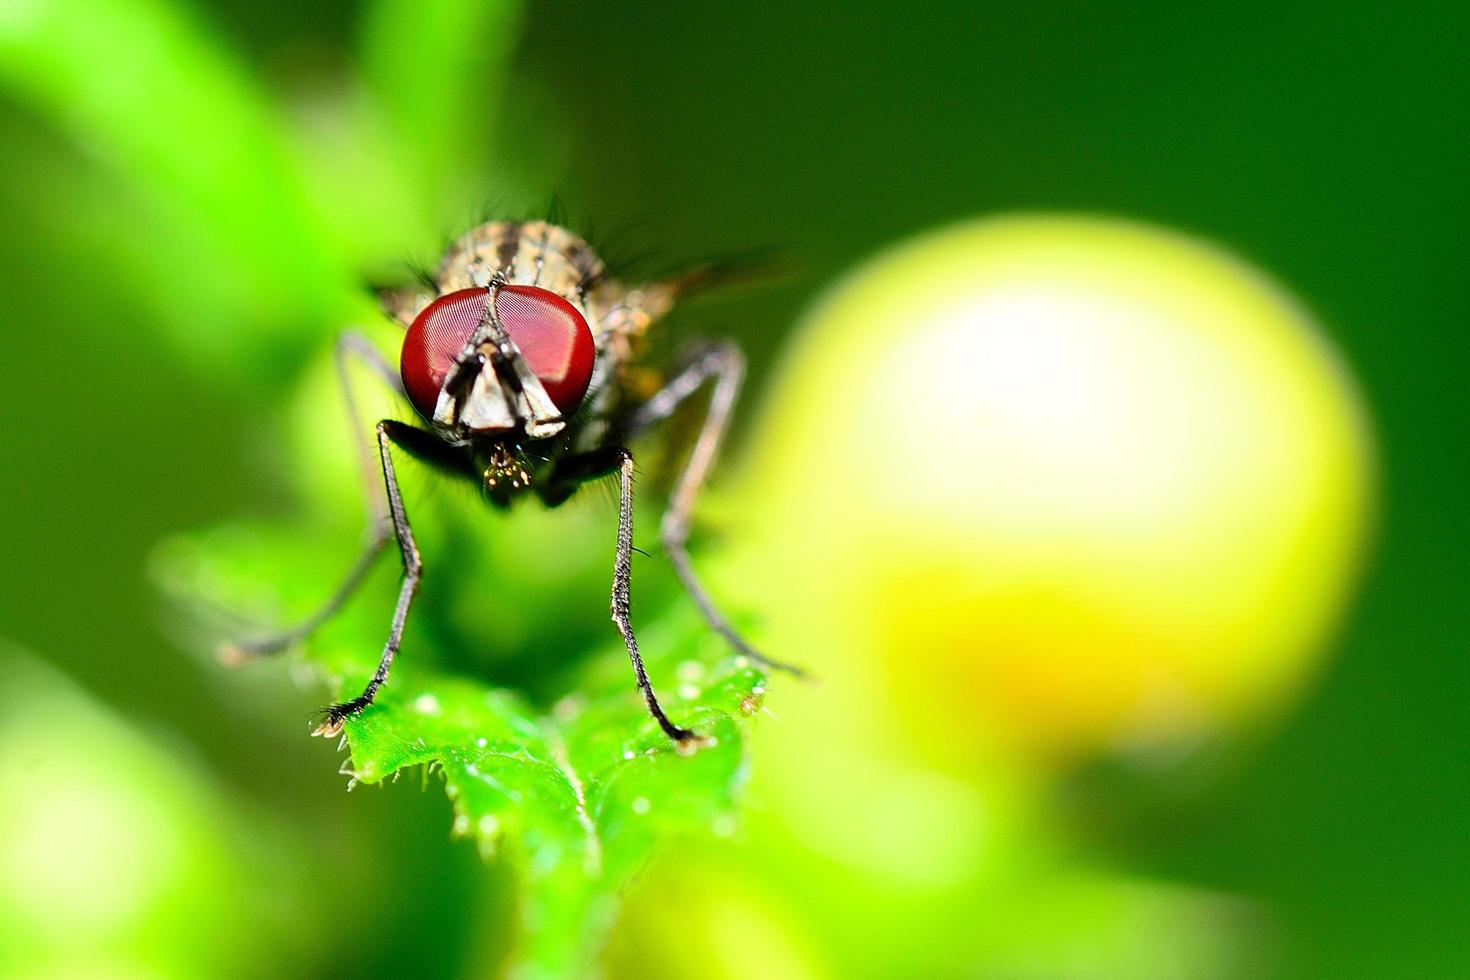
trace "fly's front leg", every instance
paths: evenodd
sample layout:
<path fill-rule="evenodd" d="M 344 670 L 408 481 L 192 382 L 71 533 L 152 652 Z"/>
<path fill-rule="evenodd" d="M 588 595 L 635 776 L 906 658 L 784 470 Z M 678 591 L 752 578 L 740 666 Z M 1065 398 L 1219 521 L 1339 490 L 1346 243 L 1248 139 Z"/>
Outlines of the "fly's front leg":
<path fill-rule="evenodd" d="M 386 545 L 392 530 L 385 501 L 376 487 L 376 466 L 368 441 L 354 437 L 364 484 L 368 523 L 368 533 L 361 552 L 341 584 L 317 610 L 294 626 L 269 634 L 226 643 L 220 647 L 219 658 L 227 664 L 236 665 L 255 658 L 282 652 L 317 629 L 341 608 L 361 584 Z M 334 346 L 334 360 L 344 404 L 351 425 L 355 428 L 358 423 L 357 406 L 349 374 L 349 359 L 354 358 L 365 365 L 399 396 L 405 395 L 399 375 L 365 336 L 353 331 L 343 331 Z"/>
<path fill-rule="evenodd" d="M 667 735 L 681 744 L 696 738 L 695 733 L 672 723 L 664 712 L 654 692 L 646 672 L 631 624 L 629 609 L 629 588 L 631 568 L 633 519 L 632 500 L 633 456 L 627 449 L 621 449 L 618 469 L 620 486 L 619 522 L 611 603 L 612 617 L 623 639 L 633 666 L 637 684 L 643 694 L 649 711 Z"/>
<path fill-rule="evenodd" d="M 560 459 L 551 474 L 538 485 L 539 492 L 548 505 L 554 506 L 563 501 L 582 483 L 614 473 L 618 474 L 620 491 L 619 519 L 611 599 L 612 618 L 625 644 L 639 688 L 650 713 L 667 735 L 681 745 L 693 743 L 698 737 L 691 731 L 674 724 L 666 715 L 653 689 L 645 668 L 630 619 L 630 586 L 633 532 L 632 488 L 634 464 L 631 452 L 621 447 L 604 447 Z"/>
<path fill-rule="evenodd" d="M 678 374 L 633 413 L 627 427 L 631 437 L 670 417 L 679 407 L 713 378 L 715 383 L 709 407 L 690 457 L 677 481 L 660 524 L 661 543 L 682 584 L 711 628 L 722 634 L 736 651 L 767 667 L 804 677 L 805 672 L 798 666 L 774 660 L 754 649 L 743 639 L 714 604 L 692 567 L 687 548 L 692 512 L 698 494 L 717 456 L 743 381 L 745 362 L 740 350 L 731 343 L 718 344 Z"/>
<path fill-rule="evenodd" d="M 422 431 L 400 422 L 385 420 L 379 422 L 376 428 L 380 464 L 385 487 L 391 525 L 400 547 L 404 570 L 402 582 L 389 633 L 376 670 L 361 694 L 354 698 L 327 708 L 323 720 L 311 734 L 322 736 L 332 736 L 340 733 L 346 718 L 360 712 L 373 702 L 377 692 L 386 681 L 394 658 L 399 648 L 407 615 L 418 588 L 422 572 L 421 558 L 406 515 L 394 468 L 391 451 L 391 443 L 413 441 L 412 433 Z"/>

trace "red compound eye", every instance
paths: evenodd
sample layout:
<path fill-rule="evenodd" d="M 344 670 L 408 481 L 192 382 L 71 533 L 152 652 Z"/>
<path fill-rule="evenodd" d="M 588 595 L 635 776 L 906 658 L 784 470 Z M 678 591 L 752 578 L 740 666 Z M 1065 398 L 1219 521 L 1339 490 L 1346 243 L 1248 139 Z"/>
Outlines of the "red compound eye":
<path fill-rule="evenodd" d="M 594 340 L 583 317 L 572 304 L 553 292 L 533 286 L 507 285 L 497 290 L 495 302 L 497 317 L 559 410 L 566 416 L 579 407 L 590 382 L 595 354 Z M 457 357 L 483 319 L 487 294 L 483 288 L 468 288 L 437 297 L 415 318 L 405 337 L 400 360 L 401 376 L 411 402 L 424 418 L 432 419 L 442 386 Z"/>
<path fill-rule="evenodd" d="M 572 304 L 553 292 L 533 286 L 507 285 L 497 290 L 495 304 L 498 319 L 542 384 L 550 398 L 565 417 L 580 405 L 590 383 L 595 357 L 595 347 L 591 332 L 584 318 Z"/>
<path fill-rule="evenodd" d="M 405 336 L 400 359 L 400 373 L 409 398 L 422 417 L 432 419 L 440 391 L 455 360 L 483 318 L 488 298 L 487 290 L 480 288 L 469 288 L 446 294 L 435 299 L 414 319 Z"/>

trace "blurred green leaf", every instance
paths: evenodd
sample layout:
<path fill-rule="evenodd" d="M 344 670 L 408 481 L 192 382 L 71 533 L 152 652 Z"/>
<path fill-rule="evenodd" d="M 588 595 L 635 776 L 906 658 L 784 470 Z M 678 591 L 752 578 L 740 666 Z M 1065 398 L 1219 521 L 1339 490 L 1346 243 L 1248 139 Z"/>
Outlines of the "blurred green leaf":
<path fill-rule="evenodd" d="M 278 113 L 233 57 L 176 6 L 149 0 L 20 0 L 0 7 L 0 82 L 61 126 L 119 182 L 121 192 L 162 219 L 153 235 L 155 290 L 171 301 L 156 303 L 181 352 L 216 371 L 270 373 L 289 355 L 314 342 L 353 284 L 347 269 L 331 254 Z M 106 254 L 95 257 L 101 272 L 108 266 Z"/>
<path fill-rule="evenodd" d="M 366 10 L 359 48 L 364 81 L 390 123 L 393 143 L 388 149 L 405 161 L 402 172 L 447 214 L 474 201 L 465 197 L 464 187 L 478 183 L 471 179 L 485 161 L 491 127 L 504 87 L 503 73 L 519 35 L 522 5 L 514 0 L 480 0 L 451 4 L 425 4 L 407 0 L 378 0 Z"/>
<path fill-rule="evenodd" d="M 387 0 L 368 8 L 362 32 L 361 81 L 340 65 L 314 65 L 285 93 L 271 92 L 182 7 L 162 0 L 18 0 L 0 6 L 0 85 L 64 132 L 109 180 L 100 194 L 113 218 L 108 241 L 88 249 L 82 274 L 138 294 L 179 355 L 214 379 L 274 383 L 289 376 L 326 334 L 374 315 L 359 277 L 427 258 L 445 234 L 462 230 L 489 196 L 518 197 L 503 175 L 485 180 L 505 65 L 518 37 L 519 4 L 502 0 L 425 6 Z M 74 197 L 67 182 L 47 174 L 37 178 L 42 197 Z"/>
<path fill-rule="evenodd" d="M 0 718 L 0 918 L 0 977 L 240 976 L 314 972 L 318 967 L 310 908 L 316 877 L 325 870 L 289 823 L 251 807 L 170 740 L 112 712 L 47 665 L 0 641 L 0 675 L 5 678 L 6 707 Z"/>

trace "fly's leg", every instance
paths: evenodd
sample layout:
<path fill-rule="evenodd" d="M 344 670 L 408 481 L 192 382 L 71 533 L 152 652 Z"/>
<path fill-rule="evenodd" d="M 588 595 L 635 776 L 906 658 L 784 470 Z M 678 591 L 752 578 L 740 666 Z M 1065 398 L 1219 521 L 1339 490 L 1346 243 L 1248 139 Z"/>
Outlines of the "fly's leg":
<path fill-rule="evenodd" d="M 751 647 L 716 607 L 692 567 L 687 548 L 692 511 L 699 492 L 717 455 L 744 377 L 745 363 L 742 353 L 732 344 L 724 343 L 710 349 L 671 380 L 633 413 L 626 427 L 631 437 L 665 420 L 710 380 L 715 381 L 709 407 L 690 457 L 679 476 L 660 524 L 660 541 L 678 577 L 711 628 L 722 634 L 735 650 L 767 668 L 780 669 L 802 678 L 806 671 L 795 665 L 774 660 Z"/>
<path fill-rule="evenodd" d="M 406 516 L 392 460 L 391 445 L 395 442 L 412 442 L 412 433 L 421 431 L 403 423 L 383 419 L 376 427 L 379 456 L 392 528 L 400 547 L 404 571 L 399 595 L 388 635 L 376 670 L 361 694 L 351 699 L 325 709 L 325 717 L 311 734 L 321 736 L 334 736 L 341 732 L 345 719 L 360 712 L 373 702 L 378 690 L 386 681 L 394 658 L 399 648 L 406 619 L 421 578 L 422 570 L 421 557 Z"/>
<path fill-rule="evenodd" d="M 693 732 L 673 724 L 665 714 L 654 692 L 646 672 L 631 624 L 629 612 L 629 587 L 631 568 L 633 518 L 632 503 L 633 458 L 630 451 L 622 449 L 618 468 L 620 489 L 619 522 L 611 602 L 612 617 L 625 643 L 634 671 L 638 686 L 642 692 L 649 711 L 667 735 L 680 744 L 697 737 Z"/>
<path fill-rule="evenodd" d="M 257 658 L 281 653 L 313 632 L 340 610 L 356 591 L 380 555 L 388 540 L 389 532 L 386 526 L 374 525 L 356 561 L 335 592 L 317 610 L 294 626 L 271 634 L 226 642 L 218 649 L 218 659 L 227 666 L 237 666 Z"/>
<path fill-rule="evenodd" d="M 354 438 L 362 473 L 368 521 L 368 535 L 361 552 L 345 578 L 329 598 L 314 612 L 296 625 L 271 634 L 229 642 L 220 647 L 219 658 L 228 665 L 237 665 L 257 657 L 281 653 L 313 632 L 336 613 L 348 601 L 365 578 L 388 541 L 392 531 L 383 497 L 376 488 L 376 467 L 368 441 Z M 399 375 L 365 336 L 353 331 L 343 331 L 334 348 L 334 361 L 348 418 L 355 429 L 358 420 L 357 407 L 349 372 L 349 359 L 354 358 L 365 365 L 389 387 L 401 396 L 405 394 Z"/>
<path fill-rule="evenodd" d="M 614 473 L 618 474 L 620 490 L 619 519 L 611 599 L 612 618 L 625 644 L 639 689 L 643 695 L 649 712 L 668 736 L 683 746 L 698 738 L 694 732 L 676 725 L 668 718 L 657 698 L 646 671 L 631 623 L 629 599 L 633 537 L 632 485 L 634 464 L 631 452 L 623 447 L 604 447 L 561 459 L 547 479 L 537 486 L 541 496 L 551 506 L 561 503 L 582 483 Z"/>

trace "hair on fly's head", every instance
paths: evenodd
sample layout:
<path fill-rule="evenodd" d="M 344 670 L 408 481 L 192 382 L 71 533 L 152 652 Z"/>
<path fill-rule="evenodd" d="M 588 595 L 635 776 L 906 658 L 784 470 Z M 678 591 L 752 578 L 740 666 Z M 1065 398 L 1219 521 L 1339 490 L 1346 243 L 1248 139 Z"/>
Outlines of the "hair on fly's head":
<path fill-rule="evenodd" d="M 548 224 L 559 227 L 567 227 L 568 214 L 558 194 L 553 191 L 547 204 L 543 220 Z"/>
<path fill-rule="evenodd" d="M 411 260 L 404 263 L 410 274 L 413 281 L 429 292 L 438 293 L 438 283 L 434 271 L 427 265 Z"/>
<path fill-rule="evenodd" d="M 646 217 L 625 218 L 604 234 L 596 230 L 590 214 L 571 215 L 560 194 L 553 193 L 541 206 L 517 205 L 503 197 L 491 199 L 475 210 L 467 225 L 444 231 L 434 263 L 411 261 L 403 263 L 411 281 L 431 292 L 437 292 L 437 261 L 471 228 L 496 221 L 521 222 L 542 221 L 563 228 L 586 241 L 602 263 L 602 272 L 583 286 L 585 290 L 608 278 L 631 284 L 668 281 L 681 297 L 696 296 L 720 287 L 789 278 L 800 269 L 790 245 L 770 245 L 697 257 L 673 252 L 658 234 L 655 222 Z"/>

